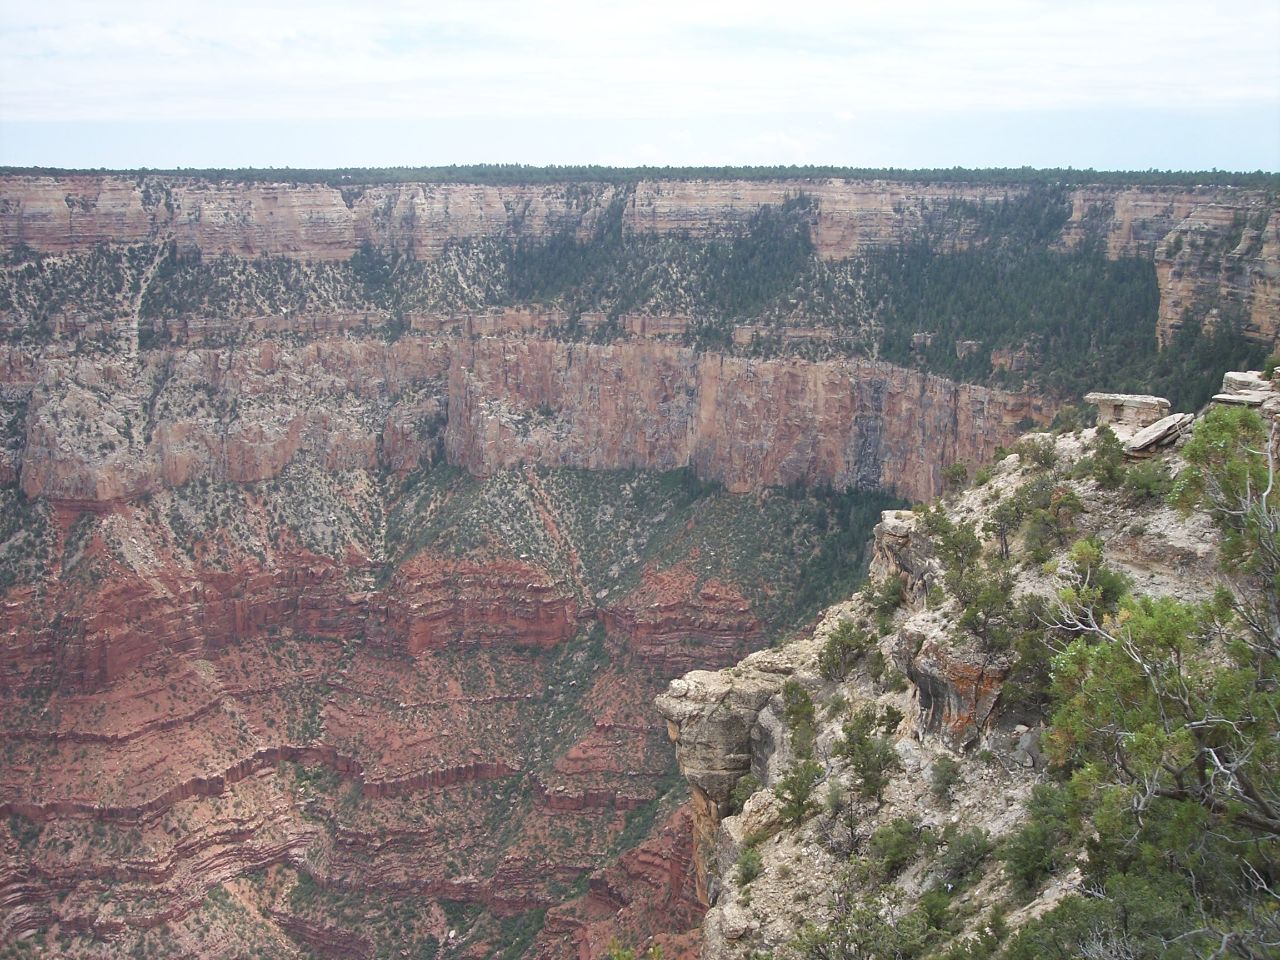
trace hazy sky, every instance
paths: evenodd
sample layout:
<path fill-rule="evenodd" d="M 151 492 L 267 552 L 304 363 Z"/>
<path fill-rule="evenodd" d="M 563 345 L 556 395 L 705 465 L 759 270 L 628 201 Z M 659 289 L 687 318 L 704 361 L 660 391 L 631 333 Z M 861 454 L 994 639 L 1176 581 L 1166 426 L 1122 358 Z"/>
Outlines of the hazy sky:
<path fill-rule="evenodd" d="M 0 0 L 0 164 L 94 167 L 411 165 L 480 162 L 647 164 L 834 164 L 856 166 L 1058 166 L 1280 169 L 1280 0 L 1021 0 L 845 0 L 839 3 L 658 0 L 643 3 L 477 0 L 466 2 L 200 0 Z"/>

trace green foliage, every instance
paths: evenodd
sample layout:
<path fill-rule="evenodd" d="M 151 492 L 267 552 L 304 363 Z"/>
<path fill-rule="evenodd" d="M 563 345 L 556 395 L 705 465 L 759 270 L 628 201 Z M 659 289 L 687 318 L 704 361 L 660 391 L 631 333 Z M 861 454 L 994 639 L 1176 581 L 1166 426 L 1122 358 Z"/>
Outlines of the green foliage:
<path fill-rule="evenodd" d="M 1066 863 L 1066 852 L 1062 845 L 1072 837 L 1072 821 L 1070 815 L 1070 799 L 1066 789 L 1052 782 L 1034 786 L 1028 805 L 1028 820 L 1021 828 L 1003 842 L 1000 852 L 1008 875 L 1018 888 L 1027 892 L 1035 891 L 1043 881 Z"/>
<path fill-rule="evenodd" d="M 944 849 L 938 862 L 938 878 L 948 891 L 962 887 L 971 881 L 993 851 L 994 845 L 986 831 L 980 828 L 960 830 L 951 825 L 943 834 Z"/>
<path fill-rule="evenodd" d="M 1280 355 L 1272 354 L 1265 359 L 1262 370 L 1264 379 L 1268 380 L 1272 379 L 1277 368 L 1280 367 Z"/>
<path fill-rule="evenodd" d="M 803 758 L 812 756 L 816 729 L 816 714 L 814 705 L 809 694 L 798 681 L 790 678 L 784 683 L 782 691 L 783 705 L 783 718 L 791 735 L 791 743 L 795 755 Z"/>
<path fill-rule="evenodd" d="M 924 526 L 932 541 L 934 550 L 948 572 L 963 573 L 981 556 L 982 548 L 974 524 L 966 521 L 953 522 L 939 504 L 924 513 Z"/>
<path fill-rule="evenodd" d="M 845 679 L 855 663 L 872 646 L 873 639 L 866 631 L 860 628 L 851 620 L 846 618 L 841 620 L 828 636 L 818 657 L 818 667 L 820 675 L 828 680 L 841 681 Z"/>
<path fill-rule="evenodd" d="M 935 799 L 942 801 L 950 800 L 955 785 L 961 780 L 961 766 L 954 758 L 945 755 L 935 760 L 930 769 L 930 790 Z"/>
<path fill-rule="evenodd" d="M 1167 466 L 1162 461 L 1146 461 L 1132 466 L 1125 472 L 1123 484 L 1124 492 L 1129 499 L 1136 502 L 1151 501 L 1162 501 L 1170 494 L 1173 484 L 1173 479 Z"/>
<path fill-rule="evenodd" d="M 1094 438 L 1089 445 L 1089 454 L 1077 462 L 1074 473 L 1079 477 L 1093 477 L 1103 489 L 1116 489 L 1124 480 L 1124 459 L 1123 446 L 1109 426 L 1105 425 L 1098 428 Z"/>
<path fill-rule="evenodd" d="M 917 822 L 900 816 L 877 828 L 869 838 L 867 848 L 878 875 L 887 880 L 896 876 L 919 856 L 922 846 L 930 837 Z"/>
<path fill-rule="evenodd" d="M 1088 900 L 1070 899 L 1019 935 L 1008 955 L 1069 957 L 1088 943 L 1136 957 L 1201 956 L 1218 949 L 1241 957 L 1266 956 L 1280 941 L 1280 925 L 1269 888 L 1280 871 L 1280 675 L 1276 609 L 1280 608 L 1280 569 L 1274 492 L 1266 484 L 1274 460 L 1264 422 L 1248 410 L 1214 409 L 1202 420 L 1184 451 L 1191 466 L 1179 477 L 1177 494 L 1184 504 L 1202 504 L 1224 529 L 1223 564 L 1234 588 L 1205 603 L 1123 595 L 1122 584 L 1106 577 L 1099 543 L 1085 541 L 1073 549 L 1058 620 L 1075 637 L 1053 663 L 1055 708 L 1047 744 L 1056 767 L 1071 774 L 1072 806 L 1065 811 L 1063 795 L 1041 790 L 1029 825 L 1006 846 L 1005 857 L 1015 882 L 1031 887 L 1059 864 L 1073 809 L 1087 812 L 1085 882 L 1101 895 Z"/>
<path fill-rule="evenodd" d="M 900 579 L 891 575 L 877 581 L 869 580 L 864 585 L 862 593 L 879 618 L 888 618 L 905 600 L 904 589 Z"/>
<path fill-rule="evenodd" d="M 885 718 L 877 717 L 874 708 L 865 707 L 844 723 L 841 740 L 834 747 L 837 754 L 848 761 L 854 776 L 857 793 L 865 799 L 872 799 L 878 804 L 883 803 L 883 792 L 893 773 L 900 769 L 901 762 L 889 739 L 875 732 Z"/>
<path fill-rule="evenodd" d="M 638 954 L 634 948 L 625 946 L 615 938 L 609 942 L 606 948 L 608 960 L 663 960 L 663 952 L 661 947 L 655 945 L 643 954 Z"/>
<path fill-rule="evenodd" d="M 967 485 L 969 478 L 969 470 L 967 464 L 957 462 L 945 466 L 942 470 L 942 477 L 948 488 L 953 489 L 961 489 Z"/>
<path fill-rule="evenodd" d="M 752 773 L 747 773 L 738 780 L 730 794 L 729 801 L 729 807 L 730 815 L 737 815 L 741 812 L 746 802 L 761 786 L 759 779 Z"/>
<path fill-rule="evenodd" d="M 983 533 L 996 538 L 999 544 L 1001 560 L 1007 560 L 1009 556 L 1011 539 L 1021 527 L 1025 517 L 1027 507 L 1024 498 L 1017 496 L 1011 496 L 1003 499 L 996 505 L 983 525 Z"/>
<path fill-rule="evenodd" d="M 1019 441 L 1014 448 L 1014 452 L 1018 454 L 1023 463 L 1043 469 L 1053 468 L 1057 460 L 1056 444 L 1053 437 L 1031 437 Z"/>
<path fill-rule="evenodd" d="M 739 887 L 746 887 L 763 872 L 763 867 L 761 854 L 757 848 L 748 846 L 742 850 L 736 862 L 735 869 L 736 881 Z"/>
<path fill-rule="evenodd" d="M 816 811 L 816 805 L 813 799 L 814 790 L 823 774 L 823 768 L 811 758 L 805 758 L 794 764 L 775 786 L 775 793 L 781 802 L 780 815 L 784 822 L 793 825 L 801 823 Z"/>

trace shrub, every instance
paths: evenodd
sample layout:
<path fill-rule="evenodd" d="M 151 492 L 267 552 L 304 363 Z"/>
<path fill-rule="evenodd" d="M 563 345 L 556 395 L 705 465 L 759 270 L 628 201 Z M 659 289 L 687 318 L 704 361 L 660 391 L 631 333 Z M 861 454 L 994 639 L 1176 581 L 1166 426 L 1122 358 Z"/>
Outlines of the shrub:
<path fill-rule="evenodd" d="M 1052 468 L 1057 462 L 1056 444 L 1052 437 L 1043 438 L 1028 438 L 1020 441 L 1014 446 L 1014 451 L 1018 453 L 1023 462 L 1043 468 Z"/>
<path fill-rule="evenodd" d="M 964 487 L 968 481 L 968 466 L 962 463 L 957 462 L 948 465 L 942 469 L 942 477 L 946 485 L 950 489 L 959 489 Z"/>
<path fill-rule="evenodd" d="M 860 796 L 881 803 L 883 799 L 883 792 L 893 772 L 901 768 L 900 760 L 890 741 L 886 737 L 871 736 L 879 722 L 873 708 L 864 708 L 844 724 L 841 741 L 836 746 L 836 753 L 848 760 L 855 775 L 857 790 Z"/>
<path fill-rule="evenodd" d="M 960 764 L 954 759 L 948 756 L 942 756 L 932 764 L 930 772 L 930 787 L 932 795 L 939 800 L 947 800 L 951 797 L 954 787 L 960 781 Z"/>
<path fill-rule="evenodd" d="M 1124 492 L 1133 501 L 1165 500 L 1173 488 L 1173 481 L 1168 468 L 1162 461 L 1148 461 L 1131 466 L 1125 473 L 1123 483 Z"/>
<path fill-rule="evenodd" d="M 1124 463 L 1123 446 L 1109 426 L 1099 427 L 1095 436 L 1089 447 L 1091 453 L 1079 461 L 1073 473 L 1078 477 L 1092 477 L 1105 489 L 1115 489 L 1122 482 L 1124 474 Z"/>
<path fill-rule="evenodd" d="M 822 774 L 822 767 L 809 757 L 794 765 L 775 787 L 775 794 L 781 802 L 780 814 L 785 823 L 792 825 L 799 824 L 815 811 L 813 796 L 814 789 Z"/>
<path fill-rule="evenodd" d="M 1034 786 L 1028 805 L 1029 817 L 1024 826 L 1002 843 L 1000 855 L 1004 861 L 1007 874 L 1016 886 L 1027 892 L 1035 891 L 1042 882 L 1062 865 L 1062 843 L 1070 836 L 1069 801 L 1067 791 L 1054 784 L 1047 783 Z"/>
<path fill-rule="evenodd" d="M 788 679 L 783 686 L 783 718 L 791 734 L 793 748 L 797 756 L 807 757 L 812 755 L 816 733 L 814 705 L 810 696 L 800 683 L 793 679 Z"/>
<path fill-rule="evenodd" d="M 744 887 L 748 885 L 762 873 L 763 868 L 761 855 L 758 849 L 751 847 L 743 849 L 736 862 L 736 878 L 739 887 Z"/>
<path fill-rule="evenodd" d="M 753 773 L 748 773 L 737 781 L 729 797 L 730 815 L 738 815 L 744 807 L 746 802 L 753 794 L 759 790 L 761 785 L 759 780 Z"/>
<path fill-rule="evenodd" d="M 945 831 L 943 838 L 946 848 L 939 862 L 939 875 L 941 880 L 954 888 L 966 884 L 979 869 L 993 850 L 993 844 L 987 832 L 979 827 L 958 832 L 953 825 Z"/>
<path fill-rule="evenodd" d="M 863 589 L 862 593 L 877 614 L 882 617 L 886 617 L 890 615 L 901 605 L 905 598 L 903 587 L 901 582 L 897 577 L 890 575 L 879 581 L 868 580 Z"/>
<path fill-rule="evenodd" d="M 842 619 L 828 637 L 818 657 L 818 668 L 821 675 L 827 680 L 838 681 L 845 679 L 859 657 L 865 653 L 872 643 L 872 639 L 866 631 L 859 628 L 850 619 Z"/>
<path fill-rule="evenodd" d="M 876 829 L 868 840 L 868 848 L 878 874 L 887 879 L 892 879 L 916 858 L 920 850 L 922 836 L 920 825 L 910 819 L 898 817 Z"/>

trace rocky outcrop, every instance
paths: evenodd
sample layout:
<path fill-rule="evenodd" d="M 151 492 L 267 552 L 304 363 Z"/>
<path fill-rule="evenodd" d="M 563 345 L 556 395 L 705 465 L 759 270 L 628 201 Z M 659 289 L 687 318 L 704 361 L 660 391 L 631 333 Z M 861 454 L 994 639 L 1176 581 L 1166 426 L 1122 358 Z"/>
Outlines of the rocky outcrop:
<path fill-rule="evenodd" d="M 1138 431 L 1125 445 L 1125 454 L 1131 456 L 1149 456 L 1156 448 L 1173 444 L 1188 431 L 1194 419 L 1193 414 L 1173 414 L 1160 419 Z"/>
<path fill-rule="evenodd" d="M 1045 763 L 1038 744 L 1044 716 L 1028 706 L 1026 689 L 1010 689 L 1011 678 L 1029 668 L 1008 645 L 986 643 L 967 621 L 921 512 L 886 511 L 876 529 L 871 574 L 874 580 L 897 579 L 903 586 L 904 603 L 888 615 L 877 590 L 830 608 L 810 637 L 758 654 L 719 672 L 696 671 L 672 682 L 654 704 L 667 723 L 678 761 L 693 793 L 691 835 L 701 895 L 710 906 L 703 924 L 703 960 L 739 960 L 787 949 L 805 923 L 821 925 L 862 888 L 903 917 L 930 884 L 927 865 L 875 877 L 877 852 L 868 843 L 878 830 L 955 831 L 980 828 L 997 841 L 1022 823 L 1030 791 Z M 1103 544 L 1107 563 L 1130 577 L 1136 591 L 1204 601 L 1215 590 L 1216 532 L 1206 514 L 1181 515 L 1159 502 L 1125 502 L 1070 469 L 1087 451 L 1093 430 L 1077 435 L 1031 438 L 1054 446 L 1056 469 L 1025 463 L 1017 453 L 1005 456 L 979 487 L 947 496 L 939 505 L 951 525 L 972 524 L 987 556 L 998 556 L 1001 544 L 986 523 L 995 507 L 1051 474 L 1054 484 L 1080 498 L 1069 540 L 1092 535 Z M 798 712 L 790 721 L 780 693 L 788 682 L 810 699 L 815 713 L 804 737 L 818 777 L 807 813 L 784 818 L 779 786 L 800 757 Z M 1044 564 L 1022 562 L 1020 537 L 1013 536 L 1010 605 L 1027 595 L 1052 598 L 1061 584 L 1045 573 L 1067 563 L 1063 546 Z M 866 717 L 878 718 L 889 775 L 871 789 L 848 738 L 860 736 Z M 1005 881 L 991 864 L 964 894 L 966 909 L 976 914 L 1005 895 Z M 838 627 L 855 647 L 847 674 L 823 653 Z M 761 788 L 740 807 L 730 804 L 730 792 L 750 771 Z M 952 765 L 953 783 L 930 787 L 941 760 Z M 1011 927 L 1039 911 L 1031 909 L 1010 916 Z M 1064 893 L 1060 885 L 1044 893 L 1049 904 Z M 1176 465 L 1176 453 L 1166 448 L 1154 451 Z M 1236 377 L 1239 390 L 1252 385 Z"/>
<path fill-rule="evenodd" d="M 720 824 L 730 811 L 730 795 L 739 781 L 756 767 L 758 774 L 764 757 L 756 756 L 755 742 L 761 738 L 755 732 L 762 709 L 779 693 L 784 683 L 815 651 L 806 643 L 784 649 L 764 651 L 752 655 L 730 670 L 717 672 L 695 671 L 673 681 L 655 701 L 659 714 L 667 721 L 669 737 L 674 745 L 680 769 L 692 789 L 692 832 L 698 894 L 703 903 L 711 902 L 712 863 Z"/>
<path fill-rule="evenodd" d="M 1095 392 L 1085 394 L 1084 401 L 1097 406 L 1097 421 L 1099 425 L 1108 425 L 1114 428 L 1138 429 L 1151 425 L 1167 415 L 1171 406 L 1167 399 L 1148 395 L 1135 395 Z"/>
<path fill-rule="evenodd" d="M 917 515 L 910 511 L 895 510 L 884 512 L 873 532 L 873 551 L 868 575 L 876 580 L 895 578 L 901 582 L 906 596 L 917 601 L 923 599 L 932 581 L 941 574 L 940 566 L 934 558 L 931 540 L 919 525 Z"/>

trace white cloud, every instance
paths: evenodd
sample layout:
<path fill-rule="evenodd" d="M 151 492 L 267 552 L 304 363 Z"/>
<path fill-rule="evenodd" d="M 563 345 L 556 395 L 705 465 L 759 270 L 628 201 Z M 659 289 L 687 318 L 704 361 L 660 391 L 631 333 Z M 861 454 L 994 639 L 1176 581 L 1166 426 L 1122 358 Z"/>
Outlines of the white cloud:
<path fill-rule="evenodd" d="M 64 0 L 36 5 L 4 0 L 0 39 L 8 53 L 0 68 L 1 110 L 6 120 L 91 119 L 434 117 L 510 115 L 684 117 L 798 110 L 829 115 L 857 111 L 1023 109 L 1125 105 L 1198 107 L 1275 101 L 1280 94 L 1280 3 L 1028 2 L 778 3 L 662 1 L 645 4 L 490 2 L 450 3 L 173 3 Z"/>
<path fill-rule="evenodd" d="M 1280 99 L 1280 5 L 1279 0 L 1239 0 L 1229 3 L 1182 0 L 927 0 L 766 3 L 753 0 L 654 0 L 648 3 L 510 0 L 341 2 L 98 0 L 0 0 L 0 120 L 22 121 L 494 121 L 545 118 L 548 124 L 628 121 L 707 132 L 754 117 L 794 117 L 788 128 L 719 144 L 754 157 L 811 155 L 830 140 L 832 127 L 869 129 L 874 118 L 1084 110 L 1252 110 L 1275 119 Z M 669 134 L 636 134 L 636 147 L 672 142 Z"/>

